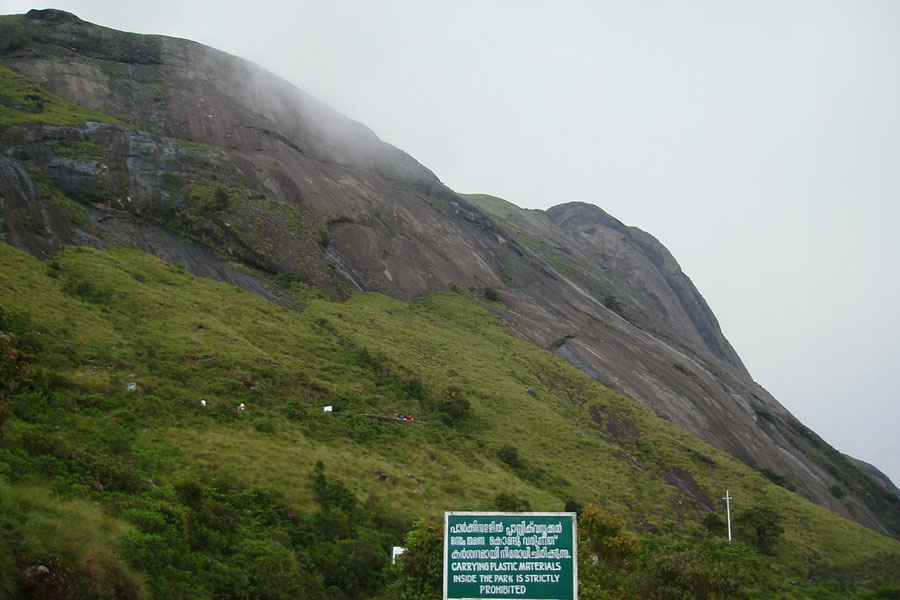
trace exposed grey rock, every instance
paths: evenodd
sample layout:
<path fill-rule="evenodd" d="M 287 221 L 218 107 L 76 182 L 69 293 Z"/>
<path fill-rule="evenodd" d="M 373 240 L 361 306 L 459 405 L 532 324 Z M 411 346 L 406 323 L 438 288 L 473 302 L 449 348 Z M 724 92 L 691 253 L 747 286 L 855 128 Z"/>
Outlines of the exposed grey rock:
<path fill-rule="evenodd" d="M 49 568 L 44 565 L 33 565 L 24 569 L 22 576 L 24 581 L 30 584 L 36 584 L 50 574 Z"/>

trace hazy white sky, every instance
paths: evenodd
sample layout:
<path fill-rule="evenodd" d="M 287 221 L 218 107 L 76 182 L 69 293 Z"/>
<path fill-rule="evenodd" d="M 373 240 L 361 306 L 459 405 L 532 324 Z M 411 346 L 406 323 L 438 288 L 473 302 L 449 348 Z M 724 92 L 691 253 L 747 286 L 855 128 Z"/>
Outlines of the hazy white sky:
<path fill-rule="evenodd" d="M 877 465 L 900 485 L 900 202 L 900 2 L 893 0 L 618 1 L 434 0 L 155 1 L 57 0 L 54 6 L 108 27 L 189 38 L 253 60 L 374 130 L 383 139 L 410 153 L 457 191 L 493 193 L 523 207 L 542 208 L 573 200 L 595 203 L 623 221 L 652 233 L 670 249 L 714 310 L 726 334 L 754 376 L 795 415 L 840 450 Z M 21 13 L 38 6 L 16 0 L 0 0 L 0 13 Z"/>

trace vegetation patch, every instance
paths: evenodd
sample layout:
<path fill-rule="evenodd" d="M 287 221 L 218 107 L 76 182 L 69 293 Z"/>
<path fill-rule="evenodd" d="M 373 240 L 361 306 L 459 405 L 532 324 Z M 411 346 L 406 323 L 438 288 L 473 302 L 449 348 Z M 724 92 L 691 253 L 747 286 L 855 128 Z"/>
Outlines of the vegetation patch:
<path fill-rule="evenodd" d="M 88 220 L 84 206 L 67 197 L 60 189 L 47 182 L 41 181 L 35 181 L 35 187 L 40 197 L 50 201 L 56 208 L 60 210 L 69 222 L 79 225 L 86 225 Z"/>
<path fill-rule="evenodd" d="M 447 292 L 406 303 L 376 294 L 357 294 L 341 304 L 311 297 L 299 314 L 229 286 L 201 279 L 135 250 L 66 249 L 47 264 L 0 244 L 0 302 L 11 316 L 3 324 L 32 374 L 8 393 L 9 417 L 0 431 L 0 479 L 4 498 L 36 493 L 95 515 L 89 527 L 107 527 L 89 542 L 104 550 L 103 570 L 79 558 L 78 545 L 39 553 L 51 540 L 26 536 L 19 525 L 0 530 L 0 574 L 0 586 L 26 594 L 25 568 L 42 564 L 85 586 L 86 596 L 174 597 L 434 598 L 434 556 L 404 572 L 386 571 L 390 545 L 440 547 L 430 523 L 445 511 L 524 507 L 539 511 L 603 505 L 595 525 L 611 535 L 582 540 L 609 573 L 584 566 L 584 599 L 623 597 L 619 588 L 639 597 L 704 597 L 688 581 L 712 581 L 708 597 L 815 597 L 821 581 L 841 587 L 843 597 L 861 597 L 872 574 L 861 565 L 879 564 L 881 578 L 897 581 L 900 545 L 813 505 L 595 381 L 562 360 L 515 337 L 472 297 Z M 738 547 L 723 543 L 723 506 L 684 501 L 684 491 L 665 482 L 669 473 L 690 473 L 691 493 L 708 500 L 731 490 Z M 225 186 L 223 199 L 212 185 L 197 201 L 229 211 L 255 200 Z M 726 589 L 711 565 L 717 562 L 758 575 Z M 13 522 L 25 522 L 37 507 L 10 508 Z"/>
<path fill-rule="evenodd" d="M 86 141 L 73 141 L 62 144 L 56 148 L 56 155 L 68 158 L 81 162 L 88 162 L 93 163 L 98 166 L 106 161 L 110 151 L 105 147 L 97 143 Z"/>
<path fill-rule="evenodd" d="M 121 124 L 119 120 L 101 113 L 92 111 L 54 95 L 44 89 L 25 76 L 18 74 L 0 62 L 0 125 L 35 124 L 62 126 L 72 126 L 79 125 L 87 121 Z"/>

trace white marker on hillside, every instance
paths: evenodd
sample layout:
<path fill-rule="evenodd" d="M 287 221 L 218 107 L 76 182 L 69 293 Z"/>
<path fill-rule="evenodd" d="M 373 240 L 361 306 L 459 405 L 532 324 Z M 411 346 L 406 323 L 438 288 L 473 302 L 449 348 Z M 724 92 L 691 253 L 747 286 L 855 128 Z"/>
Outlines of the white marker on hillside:
<path fill-rule="evenodd" d="M 730 502 L 733 498 L 726 489 L 726 496 L 723 498 L 726 502 L 727 519 L 728 541 L 732 541 L 731 519 L 730 514 Z"/>

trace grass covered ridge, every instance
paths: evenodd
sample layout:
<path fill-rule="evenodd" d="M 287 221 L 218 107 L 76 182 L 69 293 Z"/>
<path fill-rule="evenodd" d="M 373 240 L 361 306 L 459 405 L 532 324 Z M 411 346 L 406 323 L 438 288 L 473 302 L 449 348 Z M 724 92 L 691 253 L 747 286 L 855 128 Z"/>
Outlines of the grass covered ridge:
<path fill-rule="evenodd" d="M 439 293 L 410 304 L 375 294 L 358 294 L 343 303 L 307 299 L 302 313 L 289 311 L 236 288 L 201 279 L 138 251 L 69 248 L 47 264 L 0 244 L 0 304 L 7 314 L 0 330 L 13 330 L 35 374 L 10 397 L 11 416 L 0 434 L 0 467 L 5 514 L 16 514 L 0 532 L 0 546 L 11 559 L 0 560 L 0 596 L 22 593 L 29 584 L 21 573 L 38 561 L 64 560 L 79 574 L 89 573 L 78 540 L 59 537 L 56 548 L 27 531 L 39 504 L 17 504 L 7 498 L 37 498 L 58 515 L 83 510 L 103 554 L 103 569 L 84 585 L 113 586 L 121 597 L 206 597 L 227 594 L 336 598 L 376 597 L 383 588 L 387 546 L 398 543 L 415 518 L 438 518 L 446 510 L 490 509 L 502 494 L 538 510 L 561 510 L 568 501 L 597 504 L 626 518 L 633 535 L 689 544 L 712 537 L 702 502 L 717 508 L 725 487 L 734 495 L 736 513 L 762 506 L 778 515 L 784 532 L 765 556 L 767 590 L 799 598 L 828 579 L 844 580 L 847 592 L 875 566 L 897 579 L 900 545 L 808 502 L 596 382 L 562 360 L 515 337 L 473 299 L 457 293 Z M 690 494 L 670 482 L 693 481 Z M 413 423 L 396 420 L 400 412 L 415 416 Z"/>

